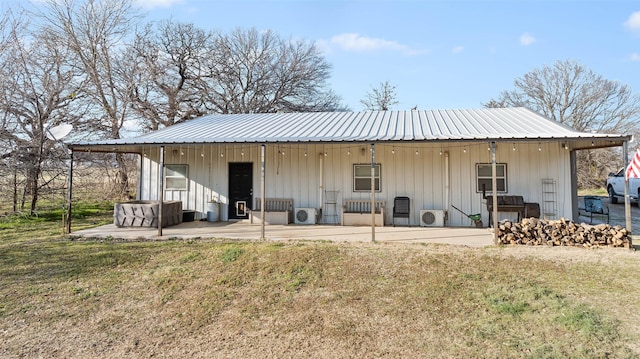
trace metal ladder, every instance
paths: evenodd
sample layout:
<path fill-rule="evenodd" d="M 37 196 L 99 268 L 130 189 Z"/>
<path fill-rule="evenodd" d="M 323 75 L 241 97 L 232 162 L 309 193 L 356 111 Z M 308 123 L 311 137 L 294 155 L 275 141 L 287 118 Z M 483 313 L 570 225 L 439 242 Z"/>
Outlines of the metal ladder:
<path fill-rule="evenodd" d="M 556 219 L 557 215 L 557 199 L 556 180 L 548 178 L 542 178 L 542 218 L 551 219 Z"/>
<path fill-rule="evenodd" d="M 340 191 L 330 191 L 326 190 L 324 194 L 324 204 L 322 214 L 322 223 L 329 224 L 339 224 L 338 202 Z"/>

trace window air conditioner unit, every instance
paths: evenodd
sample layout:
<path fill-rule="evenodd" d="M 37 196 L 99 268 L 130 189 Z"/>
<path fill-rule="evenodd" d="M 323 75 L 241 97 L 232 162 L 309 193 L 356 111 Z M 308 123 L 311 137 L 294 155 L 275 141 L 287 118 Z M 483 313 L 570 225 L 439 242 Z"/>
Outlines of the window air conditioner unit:
<path fill-rule="evenodd" d="M 444 210 L 420 210 L 420 226 L 425 227 L 444 227 Z"/>
<path fill-rule="evenodd" d="M 295 224 L 316 224 L 316 220 L 317 212 L 316 208 L 296 208 L 294 214 Z"/>

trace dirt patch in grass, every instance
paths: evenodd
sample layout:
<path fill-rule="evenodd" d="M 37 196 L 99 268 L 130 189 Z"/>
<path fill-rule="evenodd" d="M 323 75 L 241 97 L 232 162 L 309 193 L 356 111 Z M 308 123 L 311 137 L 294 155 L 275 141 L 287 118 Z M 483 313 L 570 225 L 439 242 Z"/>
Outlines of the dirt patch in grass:
<path fill-rule="evenodd" d="M 370 357 L 639 357 L 640 330 L 637 300 L 640 288 L 634 277 L 640 268 L 638 253 L 620 249 L 599 249 L 507 247 L 469 248 L 442 245 L 346 244 L 307 242 L 249 242 L 213 240 L 147 242 L 71 241 L 59 240 L 34 243 L 13 242 L 0 244 L 0 331 L 3 341 L 0 352 L 1 357 L 256 357 L 312 357 L 325 358 Z"/>

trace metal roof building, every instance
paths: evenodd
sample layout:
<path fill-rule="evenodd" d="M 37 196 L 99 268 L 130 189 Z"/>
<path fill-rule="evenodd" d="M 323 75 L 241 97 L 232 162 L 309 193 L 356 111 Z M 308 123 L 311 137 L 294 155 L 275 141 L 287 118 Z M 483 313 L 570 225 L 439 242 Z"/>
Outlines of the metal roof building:
<path fill-rule="evenodd" d="M 67 144 L 72 151 L 133 153 L 140 154 L 136 195 L 142 200 L 179 201 L 200 220 L 208 215 L 207 205 L 214 199 L 220 200 L 222 220 L 248 219 L 257 198 L 290 199 L 297 210 L 318 211 L 317 220 L 323 223 L 343 223 L 344 210 L 340 210 L 347 201 L 393 203 L 398 196 L 411 198 L 411 214 L 407 221 L 411 225 L 422 225 L 422 212 L 433 211 L 448 225 L 461 226 L 468 223 L 468 218 L 450 210 L 454 204 L 486 216 L 481 208 L 486 207 L 485 189 L 498 193 L 521 196 L 528 203 L 539 204 L 541 215 L 547 218 L 578 218 L 576 151 L 584 149 L 625 146 L 631 139 L 630 135 L 580 132 L 525 108 L 489 108 L 470 110 L 431 110 L 207 115 L 133 138 L 80 141 Z M 383 224 L 393 223 L 391 213 L 380 210 Z M 339 193 L 329 205 L 327 192 Z"/>

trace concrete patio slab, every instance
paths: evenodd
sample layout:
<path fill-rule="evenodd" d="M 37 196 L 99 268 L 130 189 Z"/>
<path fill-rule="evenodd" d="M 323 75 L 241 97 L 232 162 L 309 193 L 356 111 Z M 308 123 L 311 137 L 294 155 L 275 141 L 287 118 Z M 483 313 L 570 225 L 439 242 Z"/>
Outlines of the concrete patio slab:
<path fill-rule="evenodd" d="M 112 224 L 73 232 L 73 236 L 104 238 L 109 237 L 127 239 L 161 239 L 178 238 L 183 239 L 206 238 L 218 238 L 259 240 L 261 235 L 261 225 L 241 222 L 217 222 L 195 221 L 164 228 L 162 237 L 157 237 L 157 229 L 145 227 L 128 227 L 120 228 Z M 375 241 L 382 242 L 413 243 L 429 243 L 459 245 L 473 247 L 483 247 L 493 245 L 493 235 L 488 228 L 462 227 L 375 227 Z M 265 238 L 269 240 L 325 240 L 337 242 L 370 242 L 372 237 L 371 226 L 303 225 L 288 224 L 290 225 L 265 225 Z"/>

